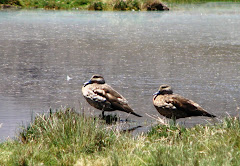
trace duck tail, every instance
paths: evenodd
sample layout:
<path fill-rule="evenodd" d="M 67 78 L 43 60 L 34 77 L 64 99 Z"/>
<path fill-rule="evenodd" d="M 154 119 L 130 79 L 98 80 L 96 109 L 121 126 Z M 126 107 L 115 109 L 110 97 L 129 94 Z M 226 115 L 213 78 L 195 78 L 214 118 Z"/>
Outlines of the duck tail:
<path fill-rule="evenodd" d="M 142 116 L 134 112 L 129 112 L 132 114 L 138 117 L 142 117 Z"/>
<path fill-rule="evenodd" d="M 212 114 L 208 113 L 207 112 L 205 116 L 213 118 L 217 117 L 216 116 Z"/>

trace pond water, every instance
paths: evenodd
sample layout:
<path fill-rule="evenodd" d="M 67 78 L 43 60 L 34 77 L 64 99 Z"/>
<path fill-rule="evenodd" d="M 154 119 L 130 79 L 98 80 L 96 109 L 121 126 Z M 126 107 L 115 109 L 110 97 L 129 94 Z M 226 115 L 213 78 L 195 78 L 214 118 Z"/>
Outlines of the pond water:
<path fill-rule="evenodd" d="M 174 10 L 167 12 L 104 12 L 82 11 L 56 11 L 34 10 L 4 10 L 0 11 L 0 122 L 0 140 L 4 141 L 8 137 L 13 137 L 19 129 L 19 126 L 28 124 L 34 115 L 48 112 L 49 108 L 73 107 L 79 110 L 84 107 L 85 111 L 94 114 L 100 114 L 100 112 L 89 106 L 81 95 L 81 86 L 95 73 L 102 74 L 107 82 L 127 99 L 130 105 L 135 111 L 144 116 L 140 118 L 130 115 L 129 118 L 138 123 L 153 121 L 146 113 L 153 115 L 159 115 L 152 103 L 152 94 L 157 91 L 161 84 L 170 84 L 173 88 L 174 92 L 191 99 L 198 103 L 209 112 L 214 114 L 221 118 L 229 115 L 234 116 L 239 114 L 240 92 L 240 5 L 236 3 L 209 3 L 200 5 L 179 6 Z M 208 118 L 198 117 L 179 120 L 187 125 L 205 123 Z M 129 115 L 117 111 L 116 113 L 123 119 Z M 67 81 L 67 76 L 73 78 Z"/>

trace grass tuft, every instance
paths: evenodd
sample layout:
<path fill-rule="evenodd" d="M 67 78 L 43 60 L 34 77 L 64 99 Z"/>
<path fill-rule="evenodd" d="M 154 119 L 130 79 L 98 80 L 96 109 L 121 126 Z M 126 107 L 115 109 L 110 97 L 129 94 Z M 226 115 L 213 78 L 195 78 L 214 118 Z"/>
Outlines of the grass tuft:
<path fill-rule="evenodd" d="M 240 165 L 240 122 L 239 118 L 226 118 L 220 123 L 212 125 L 198 125 L 191 128 L 187 128 L 173 124 L 167 125 L 158 125 L 154 127 L 147 133 L 133 136 L 127 132 L 121 132 L 117 127 L 113 127 L 105 124 L 97 118 L 90 117 L 86 117 L 72 109 L 67 109 L 63 110 L 58 110 L 49 114 L 38 115 L 30 125 L 22 130 L 17 140 L 9 140 L 0 144 L 0 165 Z"/>

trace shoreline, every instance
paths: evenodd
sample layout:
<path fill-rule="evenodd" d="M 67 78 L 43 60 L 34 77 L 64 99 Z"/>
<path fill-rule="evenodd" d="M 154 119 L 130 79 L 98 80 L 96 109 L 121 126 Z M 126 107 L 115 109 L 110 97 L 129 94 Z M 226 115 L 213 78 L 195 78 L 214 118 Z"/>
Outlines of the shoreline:
<path fill-rule="evenodd" d="M 228 2 L 234 3 L 235 2 L 240 2 L 240 0 L 226 0 L 222 1 L 208 0 L 167 0 L 163 1 L 157 0 L 77 0 L 73 1 L 59 0 L 29 0 L 31 1 L 23 0 L 14 0 L 16 1 L 10 0 L 0 0 L 0 9 L 34 9 L 57 10 L 82 10 L 105 11 L 165 11 L 170 10 L 176 6 L 186 4 L 202 4 L 210 2 L 219 2 L 223 3 Z"/>

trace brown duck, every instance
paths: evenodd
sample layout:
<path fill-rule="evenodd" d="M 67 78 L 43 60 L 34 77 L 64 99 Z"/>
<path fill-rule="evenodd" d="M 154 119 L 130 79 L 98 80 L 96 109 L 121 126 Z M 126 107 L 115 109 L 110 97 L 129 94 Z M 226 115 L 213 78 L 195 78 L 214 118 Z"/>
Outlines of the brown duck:
<path fill-rule="evenodd" d="M 90 80 L 83 85 L 82 90 L 83 95 L 89 104 L 94 107 L 98 109 L 103 111 L 102 113 L 104 117 L 104 111 L 113 111 L 118 110 L 135 115 L 136 116 L 141 117 L 143 116 L 139 115 L 132 110 L 129 106 L 127 100 L 110 86 L 106 84 L 104 78 L 100 75 L 93 75 Z"/>
<path fill-rule="evenodd" d="M 175 94 L 173 94 L 173 92 L 170 86 L 168 85 L 161 85 L 158 92 L 155 93 L 153 99 L 153 103 L 158 112 L 162 115 L 168 118 L 172 118 L 176 120 L 176 119 L 194 116 L 198 116 L 217 117 L 214 115 L 210 114 L 207 112 L 201 107 L 196 103 L 191 100 L 185 98 L 179 95 Z"/>

